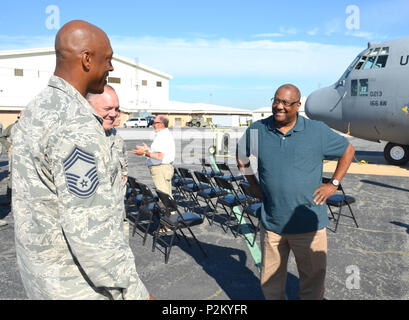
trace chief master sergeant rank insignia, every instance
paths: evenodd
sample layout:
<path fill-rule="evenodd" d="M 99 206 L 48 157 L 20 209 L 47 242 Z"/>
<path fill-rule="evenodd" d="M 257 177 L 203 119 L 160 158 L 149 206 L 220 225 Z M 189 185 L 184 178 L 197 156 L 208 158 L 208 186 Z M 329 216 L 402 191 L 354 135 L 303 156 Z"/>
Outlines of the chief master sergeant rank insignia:
<path fill-rule="evenodd" d="M 94 194 L 99 184 L 95 159 L 93 155 L 82 150 L 79 147 L 75 146 L 71 153 L 66 157 L 63 163 L 67 186 L 69 191 L 73 194 L 81 198 L 85 198 L 89 197 Z"/>

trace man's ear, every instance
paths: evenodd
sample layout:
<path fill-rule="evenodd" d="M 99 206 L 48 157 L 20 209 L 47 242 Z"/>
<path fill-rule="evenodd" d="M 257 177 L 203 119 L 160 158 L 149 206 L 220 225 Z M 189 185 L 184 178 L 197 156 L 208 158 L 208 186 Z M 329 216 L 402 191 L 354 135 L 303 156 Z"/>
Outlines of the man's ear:
<path fill-rule="evenodd" d="M 81 58 L 82 64 L 84 71 L 89 72 L 91 68 L 91 55 L 90 51 L 86 49 L 81 54 Z"/>

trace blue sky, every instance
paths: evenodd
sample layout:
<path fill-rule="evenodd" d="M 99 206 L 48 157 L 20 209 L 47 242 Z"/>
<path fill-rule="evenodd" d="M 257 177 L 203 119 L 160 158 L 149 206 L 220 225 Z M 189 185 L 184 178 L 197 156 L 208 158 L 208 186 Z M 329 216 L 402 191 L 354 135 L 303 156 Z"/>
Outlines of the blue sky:
<path fill-rule="evenodd" d="M 0 50 L 48 47 L 53 46 L 56 29 L 49 28 L 56 25 L 56 20 L 49 19 L 56 11 L 45 12 L 50 5 L 58 7 L 59 26 L 73 19 L 81 19 L 91 22 L 104 30 L 110 38 L 114 52 L 129 59 L 135 59 L 144 64 L 172 75 L 169 99 L 190 102 L 204 102 L 242 108 L 254 109 L 270 105 L 270 99 L 279 85 L 288 82 L 293 83 L 301 89 L 302 95 L 306 96 L 314 90 L 334 83 L 357 54 L 366 48 L 368 41 L 383 41 L 409 36 L 409 0 L 375 1 L 342 0 L 330 1 L 217 0 L 197 1 L 193 0 L 153 1 L 124 0 L 110 1 L 15 0 L 2 2 L 2 9 L 0 13 Z"/>

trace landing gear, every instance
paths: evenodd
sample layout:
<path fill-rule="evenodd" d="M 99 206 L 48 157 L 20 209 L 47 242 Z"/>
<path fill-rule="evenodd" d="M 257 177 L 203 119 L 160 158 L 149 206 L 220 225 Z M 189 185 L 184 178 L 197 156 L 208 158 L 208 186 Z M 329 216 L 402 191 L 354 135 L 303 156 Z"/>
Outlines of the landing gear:
<path fill-rule="evenodd" d="M 387 143 L 384 149 L 384 156 L 387 161 L 391 164 L 396 165 L 402 165 L 406 164 L 409 160 L 409 146 L 396 144 L 390 142 L 388 143 Z"/>

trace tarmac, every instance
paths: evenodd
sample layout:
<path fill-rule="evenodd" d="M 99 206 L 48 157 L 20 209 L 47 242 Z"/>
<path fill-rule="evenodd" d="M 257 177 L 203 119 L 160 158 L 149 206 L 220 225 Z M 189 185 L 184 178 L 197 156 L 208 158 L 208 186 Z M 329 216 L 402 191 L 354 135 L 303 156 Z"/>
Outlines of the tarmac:
<path fill-rule="evenodd" d="M 356 198 L 356 202 L 351 206 L 360 228 L 355 227 L 353 220 L 346 216 L 342 216 L 336 234 L 333 221 L 327 228 L 328 248 L 325 298 L 331 300 L 409 300 L 409 164 L 400 167 L 387 164 L 383 157 L 384 143 L 376 143 L 348 137 L 356 151 L 355 160 L 342 182 L 345 192 Z M 224 231 L 221 226 L 223 213 L 221 208 L 212 226 L 206 218 L 202 224 L 194 227 L 193 231 L 207 253 L 206 258 L 192 240 L 190 248 L 183 239 L 175 242 L 170 255 L 169 262 L 165 264 L 164 247 L 160 245 L 152 252 L 152 229 L 149 234 L 146 243 L 142 245 L 142 232 L 138 229 L 134 237 L 130 234 L 129 242 L 135 257 L 136 269 L 150 292 L 158 300 L 264 300 L 259 281 L 260 252 L 258 235 L 254 248 L 250 245 L 252 234 L 234 236 L 231 230 Z M 0 227 L 0 299 L 14 300 L 27 299 L 17 266 L 15 253 L 13 217 L 9 206 L 0 206 L 0 217 L 8 222 L 7 226 Z M 174 165 L 194 170 L 201 170 L 199 159 L 203 156 L 209 159 L 207 148 L 213 144 L 212 137 L 214 133 L 209 129 L 177 129 L 177 158 Z M 145 159 L 129 153 L 129 175 L 153 188 L 153 184 Z M 152 129 L 119 129 L 120 134 L 125 138 L 128 150 L 145 141 L 149 146 Z M 288 266 L 287 295 L 288 300 L 298 299 L 299 279 L 294 257 L 291 253 Z M 6 154 L 1 154 L 0 159 L 0 195 L 0 201 L 5 198 L 8 161 Z M 330 177 L 335 167 L 335 161 L 324 161 L 324 176 Z M 242 134 L 244 128 L 233 130 L 231 136 L 233 141 Z M 231 168 L 235 171 L 234 157 L 227 157 Z M 244 234 L 248 228 L 245 223 L 241 228 Z M 224 157 L 216 157 L 216 161 L 223 161 Z M 206 135 L 205 140 L 199 138 Z"/>

